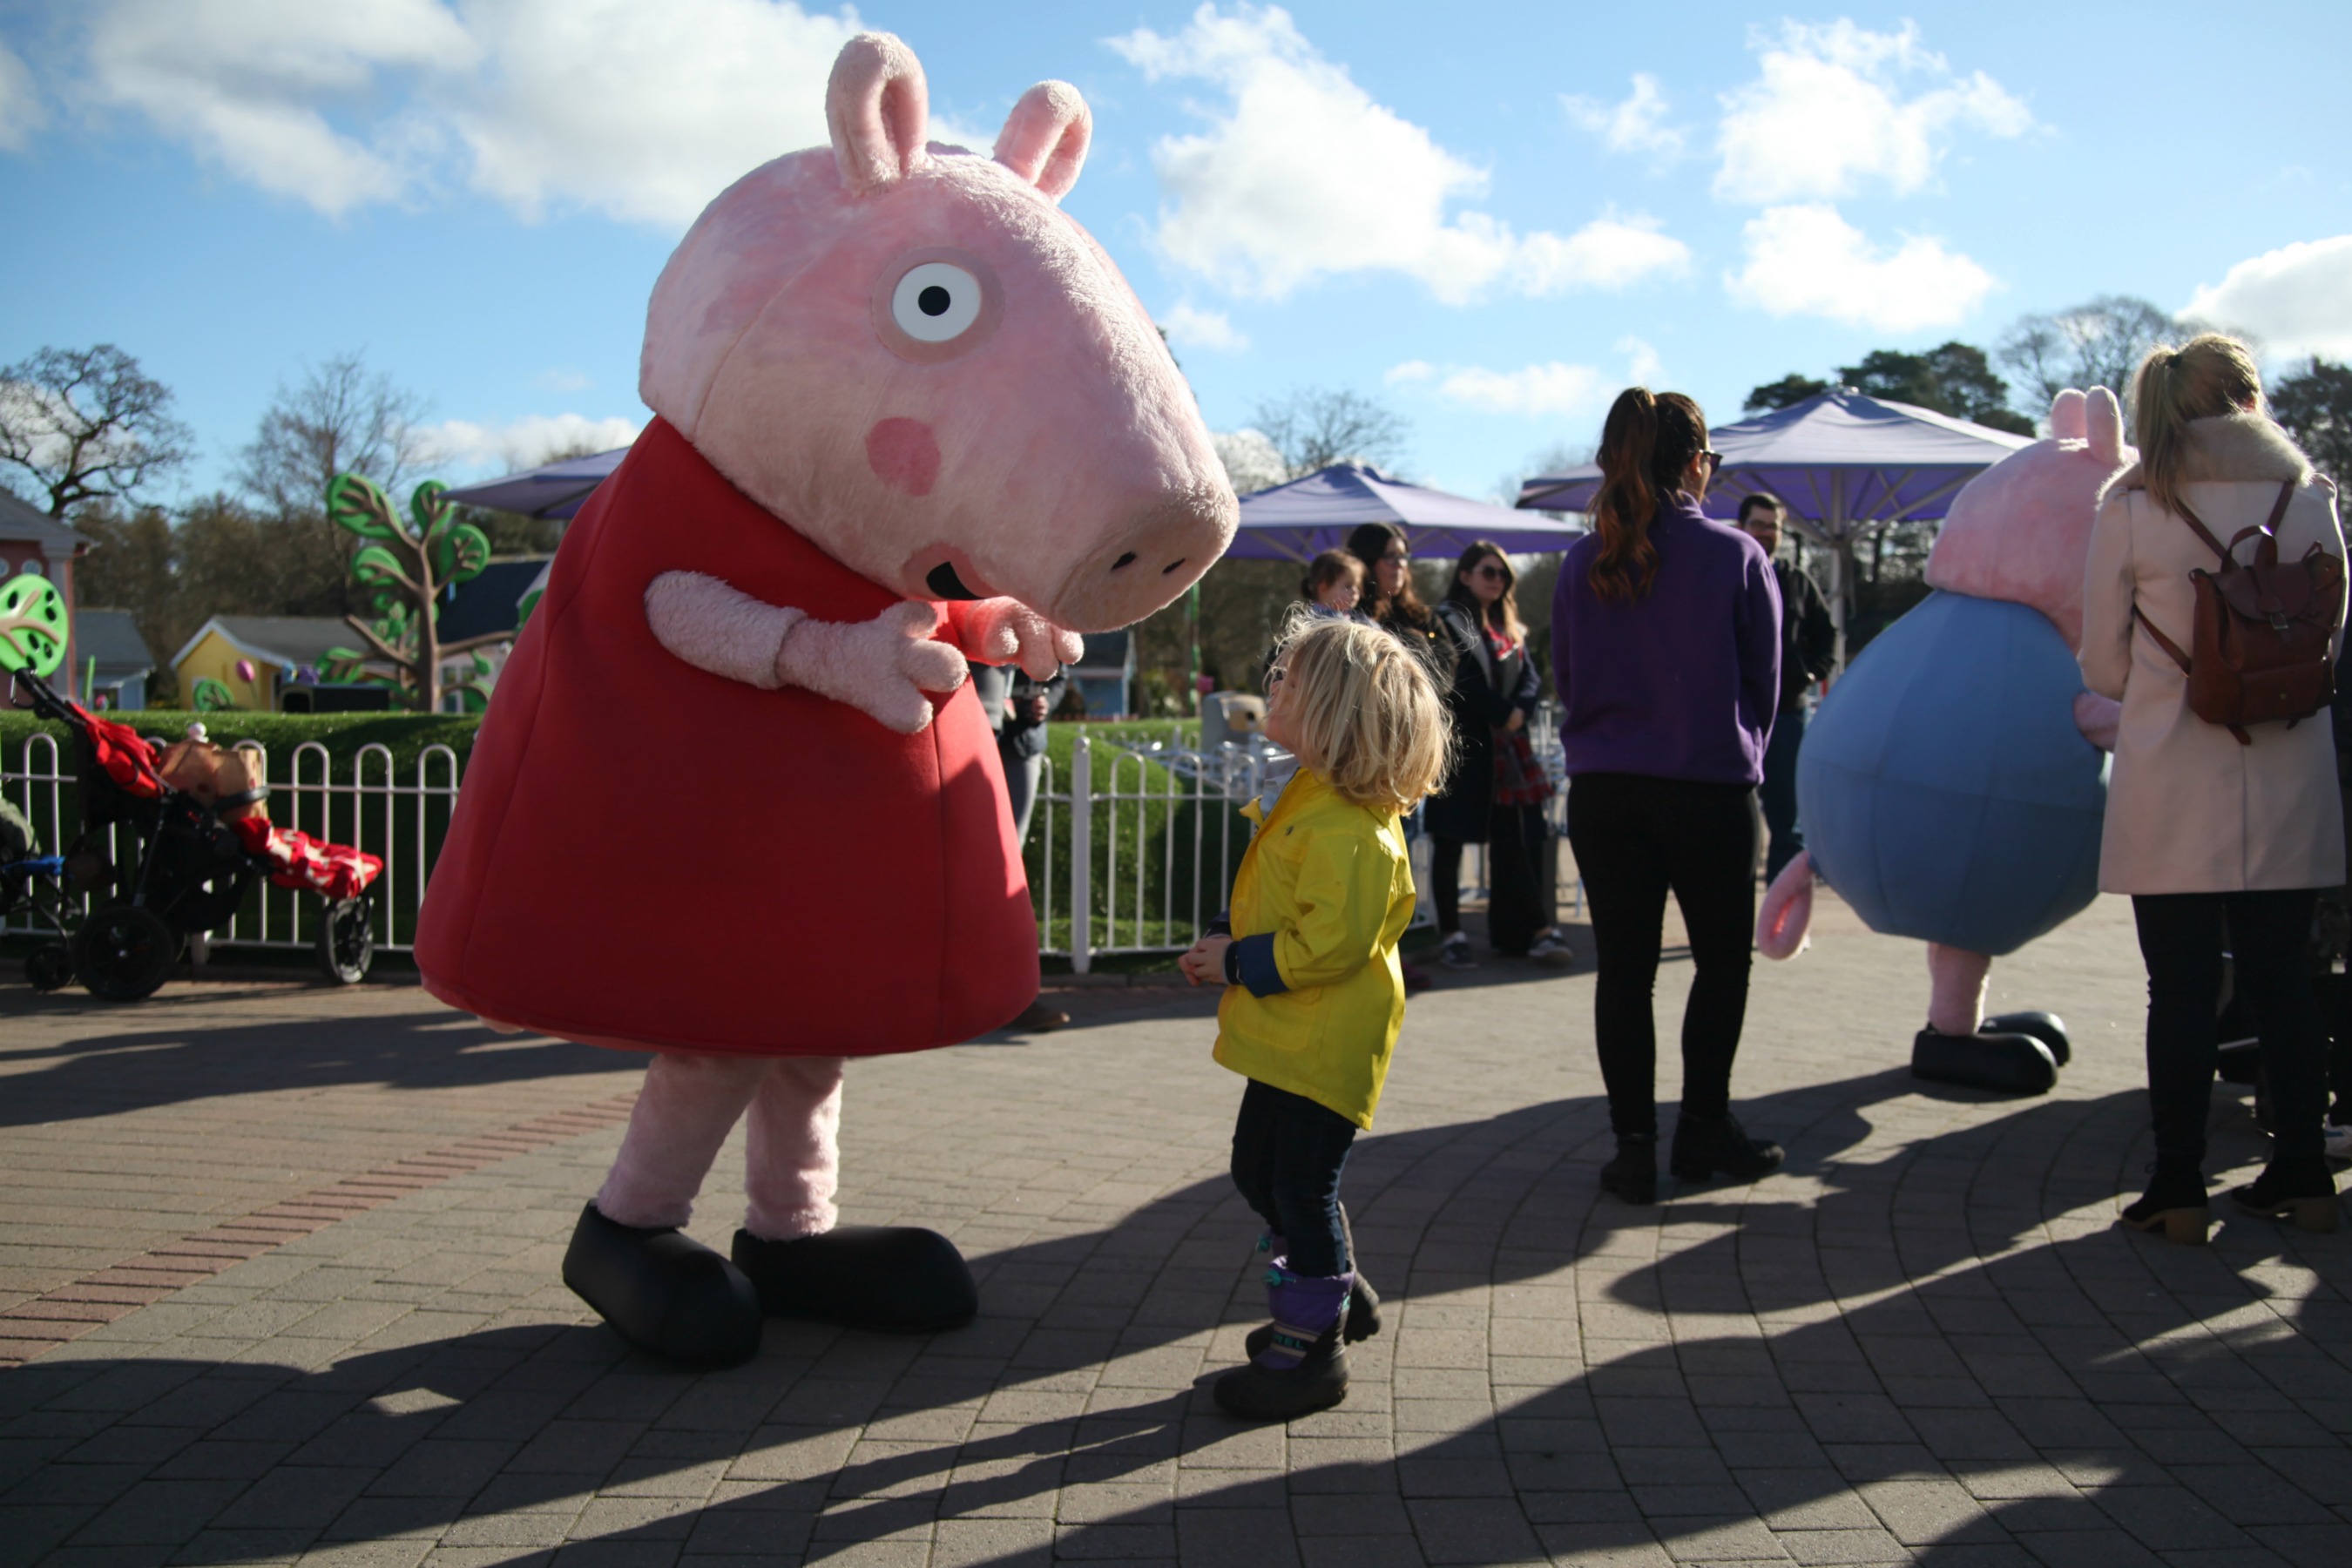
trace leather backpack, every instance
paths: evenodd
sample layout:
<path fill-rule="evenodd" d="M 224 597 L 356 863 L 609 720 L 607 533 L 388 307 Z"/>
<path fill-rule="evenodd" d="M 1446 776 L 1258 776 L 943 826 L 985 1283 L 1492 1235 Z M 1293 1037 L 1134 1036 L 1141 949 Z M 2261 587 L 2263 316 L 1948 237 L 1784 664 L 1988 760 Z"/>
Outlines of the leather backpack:
<path fill-rule="evenodd" d="M 2296 487 L 2285 481 L 2265 523 L 2240 531 L 2225 547 L 2183 501 L 2172 508 L 2219 558 L 2216 569 L 2191 571 L 2195 605 L 2191 646 L 2187 653 L 2135 606 L 2137 621 L 2187 676 L 2189 707 L 2200 719 L 2227 727 L 2242 745 L 2252 743 L 2246 726 L 2284 720 L 2289 725 L 2329 707 L 2334 694 L 2332 647 L 2343 604 L 2346 563 L 2314 542 L 2299 561 L 2280 563 L 2275 531 Z M 2257 541 L 2252 561 L 2240 560 L 2237 548 L 2250 539 Z"/>

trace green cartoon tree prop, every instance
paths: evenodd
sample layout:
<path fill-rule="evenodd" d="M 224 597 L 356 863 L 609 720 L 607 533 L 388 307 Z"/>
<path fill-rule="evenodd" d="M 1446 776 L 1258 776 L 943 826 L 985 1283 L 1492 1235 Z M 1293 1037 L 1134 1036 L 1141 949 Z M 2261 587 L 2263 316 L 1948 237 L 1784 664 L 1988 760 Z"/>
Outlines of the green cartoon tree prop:
<path fill-rule="evenodd" d="M 336 524 L 369 542 L 354 554 L 352 581 L 371 593 L 372 616 L 345 616 L 367 645 L 366 650 L 337 647 L 323 656 L 321 673 L 330 680 L 365 680 L 367 662 L 391 664 L 397 672 L 394 683 L 411 708 L 438 712 L 443 696 L 442 660 L 455 654 L 472 653 L 472 677 L 455 684 L 469 711 L 485 707 L 490 664 L 477 649 L 511 638 L 509 630 L 444 643 L 437 632 L 438 605 L 444 590 L 478 575 L 488 563 L 491 546 L 481 530 L 456 520 L 444 486 L 436 480 L 419 485 L 412 495 L 408 519 L 401 518 L 380 486 L 360 474 L 337 475 L 328 490 L 328 514 Z"/>
<path fill-rule="evenodd" d="M 65 659 L 68 635 L 68 617 L 61 594 L 47 577 L 22 573 L 0 584 L 0 672 L 26 671 L 44 679 L 55 674 Z"/>

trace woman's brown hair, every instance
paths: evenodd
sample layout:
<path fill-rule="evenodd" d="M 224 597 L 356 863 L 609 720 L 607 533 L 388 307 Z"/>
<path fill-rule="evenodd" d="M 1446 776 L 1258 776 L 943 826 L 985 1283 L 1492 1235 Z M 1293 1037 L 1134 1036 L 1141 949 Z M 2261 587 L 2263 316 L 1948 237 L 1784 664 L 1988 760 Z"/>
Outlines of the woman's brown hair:
<path fill-rule="evenodd" d="M 1387 522 L 1366 522 L 1356 527 L 1348 537 L 1346 549 L 1365 564 L 1367 574 L 1358 611 L 1379 624 L 1393 627 L 1400 625 L 1426 635 L 1433 630 L 1433 613 L 1418 598 L 1409 560 L 1405 565 L 1397 593 L 1391 596 L 1382 593 L 1373 566 L 1393 544 L 1406 542 L 1402 531 Z"/>
<path fill-rule="evenodd" d="M 1445 596 L 1446 602 L 1462 607 L 1475 625 L 1499 631 L 1514 644 L 1524 644 L 1527 631 L 1515 602 L 1516 574 L 1504 550 L 1491 541 L 1477 541 L 1462 552 Z M 1481 603 L 1467 580 L 1476 567 L 1490 558 L 1500 566 L 1505 588 L 1501 595 L 1491 606 Z"/>
<path fill-rule="evenodd" d="M 2259 413 L 2263 407 L 2259 371 L 2249 350 L 2234 339 L 2210 332 L 2198 335 L 2177 350 L 2166 344 L 2150 351 L 2142 362 L 2136 379 L 2133 401 L 2135 437 L 2139 453 L 2142 485 L 2152 501 L 2168 510 L 2176 510 L 2189 422 L 2243 411 Z"/>
<path fill-rule="evenodd" d="M 1588 572 L 1588 583 L 1599 598 L 1631 603 L 1647 596 L 1659 563 L 1648 532 L 1664 499 L 1676 491 L 1692 459 L 1707 449 L 1707 428 L 1704 415 L 1692 398 L 1677 393 L 1656 395 L 1636 385 L 1620 394 L 1606 418 L 1598 457 L 1603 478 L 1589 514 L 1601 546 Z"/>

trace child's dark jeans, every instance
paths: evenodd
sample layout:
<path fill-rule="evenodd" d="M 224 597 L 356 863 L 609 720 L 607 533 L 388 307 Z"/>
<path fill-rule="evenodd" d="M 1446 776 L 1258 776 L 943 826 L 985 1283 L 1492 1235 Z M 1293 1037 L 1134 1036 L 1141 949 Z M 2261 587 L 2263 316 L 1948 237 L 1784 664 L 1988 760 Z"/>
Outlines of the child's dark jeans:
<path fill-rule="evenodd" d="M 1250 1079 L 1242 1101 L 1234 1135 L 1232 1173 L 1243 1196 L 1271 1229 L 1286 1239 L 1290 1269 L 1309 1277 L 1335 1277 L 1352 1268 L 1339 1216 L 1339 1190 L 1341 1172 L 1358 1128 L 1351 1121 L 1314 1100 Z"/>

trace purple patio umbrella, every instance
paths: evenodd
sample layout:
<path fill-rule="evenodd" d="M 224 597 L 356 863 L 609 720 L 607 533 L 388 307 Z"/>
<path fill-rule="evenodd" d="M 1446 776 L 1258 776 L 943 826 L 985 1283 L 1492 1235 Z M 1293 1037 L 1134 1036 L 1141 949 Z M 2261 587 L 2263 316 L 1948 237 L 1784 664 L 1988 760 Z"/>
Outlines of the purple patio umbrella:
<path fill-rule="evenodd" d="M 1339 463 L 1291 481 L 1241 496 L 1239 529 L 1227 558 L 1308 560 L 1323 551 L 1344 548 L 1348 535 L 1361 523 L 1378 521 L 1402 528 L 1411 552 L 1417 556 L 1454 556 L 1476 540 L 1489 540 L 1513 554 L 1563 551 L 1585 531 L 1580 527 L 1528 517 L 1524 511 L 1398 480 L 1366 464 Z"/>
<path fill-rule="evenodd" d="M 1777 411 L 1711 430 L 1709 439 L 1725 461 L 1705 506 L 1710 515 L 1730 520 L 1747 495 L 1769 492 L 1783 502 L 1797 531 L 1830 550 L 1835 567 L 1831 603 L 1838 626 L 1838 659 L 1843 664 L 1845 616 L 1853 582 L 1854 544 L 1898 522 L 1941 519 L 1955 493 L 1979 472 L 2034 439 L 1840 387 Z M 1520 508 L 1583 511 L 1600 487 L 1598 464 L 1526 480 L 1517 504 Z"/>
<path fill-rule="evenodd" d="M 447 490 L 447 497 L 453 502 L 553 520 L 572 518 L 594 489 L 617 468 L 630 448 L 624 447 L 583 457 L 562 459 L 496 479 Z"/>

